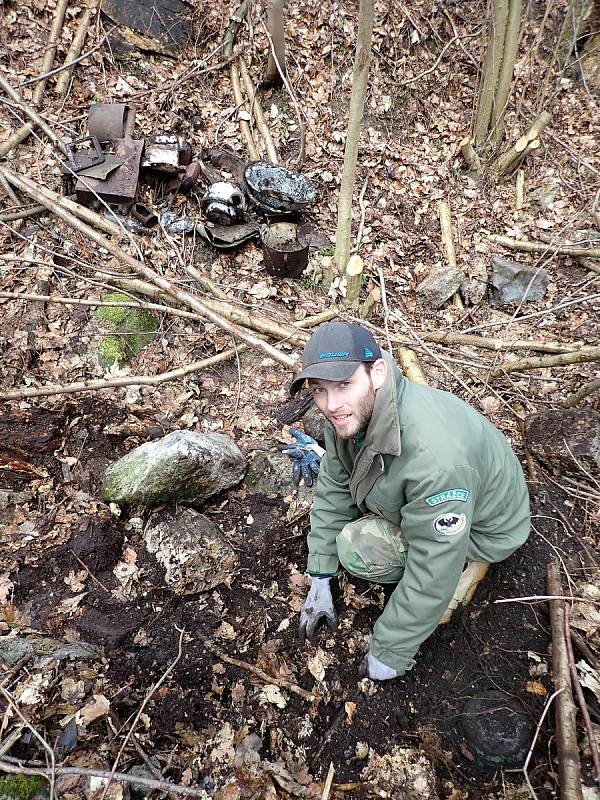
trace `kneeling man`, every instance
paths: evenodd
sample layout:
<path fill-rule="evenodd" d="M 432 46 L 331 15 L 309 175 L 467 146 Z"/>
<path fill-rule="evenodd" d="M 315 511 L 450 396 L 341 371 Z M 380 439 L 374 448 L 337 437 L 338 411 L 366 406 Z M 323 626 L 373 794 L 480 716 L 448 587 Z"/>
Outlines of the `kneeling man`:
<path fill-rule="evenodd" d="M 490 563 L 506 560 L 528 537 L 530 529 L 529 496 L 521 466 L 504 436 L 473 408 L 451 394 L 411 382 L 404 377 L 389 354 L 381 350 L 368 330 L 359 325 L 332 321 L 319 327 L 305 346 L 301 372 L 290 385 L 294 395 L 307 380 L 315 402 L 325 416 L 325 450 L 318 477 L 310 520 L 307 573 L 312 576 L 311 587 L 300 617 L 300 638 L 312 637 L 321 619 L 335 628 L 336 616 L 329 583 L 342 565 L 349 573 L 372 582 L 397 585 L 374 627 L 370 649 L 362 670 L 375 680 L 393 679 L 413 667 L 416 650 L 441 622 L 447 621 L 456 605 L 468 602 Z"/>

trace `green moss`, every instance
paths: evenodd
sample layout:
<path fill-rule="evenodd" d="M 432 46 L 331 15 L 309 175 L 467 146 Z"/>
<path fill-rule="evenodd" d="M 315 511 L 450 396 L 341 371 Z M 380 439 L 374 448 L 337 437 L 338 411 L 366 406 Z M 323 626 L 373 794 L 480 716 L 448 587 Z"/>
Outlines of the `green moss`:
<path fill-rule="evenodd" d="M 157 321 L 153 314 L 142 308 L 120 307 L 107 307 L 97 307 L 94 315 L 98 322 L 109 330 L 110 334 L 104 338 L 99 347 L 99 358 L 102 365 L 107 368 L 115 363 L 121 365 L 128 361 L 153 340 L 158 327 Z M 102 302 L 131 302 L 131 296 L 118 293 L 109 293 L 102 297 Z"/>
<path fill-rule="evenodd" d="M 7 798 L 11 800 L 33 800 L 33 798 L 38 798 L 47 797 L 49 794 L 47 781 L 43 778 L 39 776 L 10 775 L 5 777 L 0 778 L 0 800 Z"/>

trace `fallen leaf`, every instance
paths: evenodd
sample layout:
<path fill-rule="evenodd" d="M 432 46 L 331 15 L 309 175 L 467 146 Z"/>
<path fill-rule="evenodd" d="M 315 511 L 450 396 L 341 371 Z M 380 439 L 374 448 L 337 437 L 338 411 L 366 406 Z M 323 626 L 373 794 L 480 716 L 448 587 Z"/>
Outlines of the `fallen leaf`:
<path fill-rule="evenodd" d="M 81 601 L 89 592 L 82 592 L 82 593 L 63 599 L 58 606 L 58 612 L 62 614 L 67 614 L 68 616 L 72 616 L 78 608 Z"/>
<path fill-rule="evenodd" d="M 110 708 L 110 701 L 102 694 L 95 694 L 92 701 L 82 708 L 79 713 L 81 723 L 86 726 L 98 718 L 106 715 Z"/>
<path fill-rule="evenodd" d="M 547 692 L 546 688 L 538 681 L 528 681 L 526 684 L 526 691 L 537 696 L 546 696 Z"/>

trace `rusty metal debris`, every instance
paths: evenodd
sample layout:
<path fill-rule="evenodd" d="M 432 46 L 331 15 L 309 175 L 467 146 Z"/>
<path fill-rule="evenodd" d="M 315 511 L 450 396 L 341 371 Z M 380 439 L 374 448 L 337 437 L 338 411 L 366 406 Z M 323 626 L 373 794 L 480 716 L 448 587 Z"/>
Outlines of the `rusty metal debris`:
<path fill-rule="evenodd" d="M 119 104 L 118 113 L 105 107 L 109 104 L 98 104 L 106 108 L 92 114 L 93 106 L 90 110 L 87 124 L 93 128 L 92 134 L 100 141 L 105 142 L 108 132 L 120 130 L 121 121 L 123 125 L 123 138 L 114 139 L 114 153 L 107 154 L 107 161 L 110 154 L 121 162 L 105 177 L 94 177 L 88 173 L 78 180 L 75 189 L 78 201 L 86 204 L 94 201 L 96 194 L 109 203 L 133 203 L 136 196 L 142 153 L 144 148 L 144 139 L 134 140 L 133 135 L 135 123 L 135 107 Z"/>
<path fill-rule="evenodd" d="M 76 173 L 94 166 L 102 164 L 105 160 L 105 155 L 96 136 L 90 135 L 67 143 L 68 163 L 71 170 Z"/>
<path fill-rule="evenodd" d="M 264 232 L 262 237 L 264 266 L 267 272 L 274 277 L 287 277 L 296 278 L 301 276 L 308 263 L 309 244 L 298 237 L 298 225 L 288 222 L 278 222 L 269 226 Z"/>
<path fill-rule="evenodd" d="M 219 181 L 210 185 L 201 202 L 201 209 L 204 216 L 208 221 L 218 225 L 232 225 L 243 221 L 246 208 L 245 196 L 239 186 L 225 181 Z"/>
<path fill-rule="evenodd" d="M 248 164 L 235 153 L 225 148 L 205 148 L 195 160 L 189 142 L 174 133 L 161 133 L 134 140 L 136 106 L 124 103 L 97 103 L 90 107 L 88 115 L 89 135 L 70 144 L 70 168 L 77 173 L 75 196 L 80 203 L 91 204 L 99 197 L 111 206 L 124 227 L 139 234 L 144 234 L 158 224 L 169 234 L 195 233 L 215 249 L 228 250 L 249 241 L 262 241 L 265 267 L 270 274 L 279 277 L 298 277 L 307 265 L 310 239 L 303 235 L 299 213 L 307 210 L 316 198 L 315 188 L 304 175 L 263 161 Z M 203 222 L 171 208 L 176 194 L 186 195 L 197 189 L 199 181 L 203 183 L 200 206 Z M 167 193 L 166 208 L 159 214 L 141 202 L 137 193 L 140 178 L 152 186 L 158 186 Z M 266 217 L 272 222 L 268 227 L 259 223 Z M 275 217 L 285 218 L 286 222 L 274 222 Z"/>

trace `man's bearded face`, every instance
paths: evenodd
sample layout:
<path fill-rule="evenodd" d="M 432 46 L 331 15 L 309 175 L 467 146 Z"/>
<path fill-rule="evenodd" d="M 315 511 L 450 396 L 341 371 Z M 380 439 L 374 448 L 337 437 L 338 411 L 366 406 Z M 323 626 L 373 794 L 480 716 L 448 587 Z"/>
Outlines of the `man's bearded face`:
<path fill-rule="evenodd" d="M 312 391 L 314 401 L 317 406 L 334 427 L 337 434 L 343 438 L 353 438 L 366 429 L 372 415 L 376 393 L 370 373 L 362 363 L 355 372 L 347 379 L 339 382 L 320 379 L 309 379 L 309 386 Z"/>

